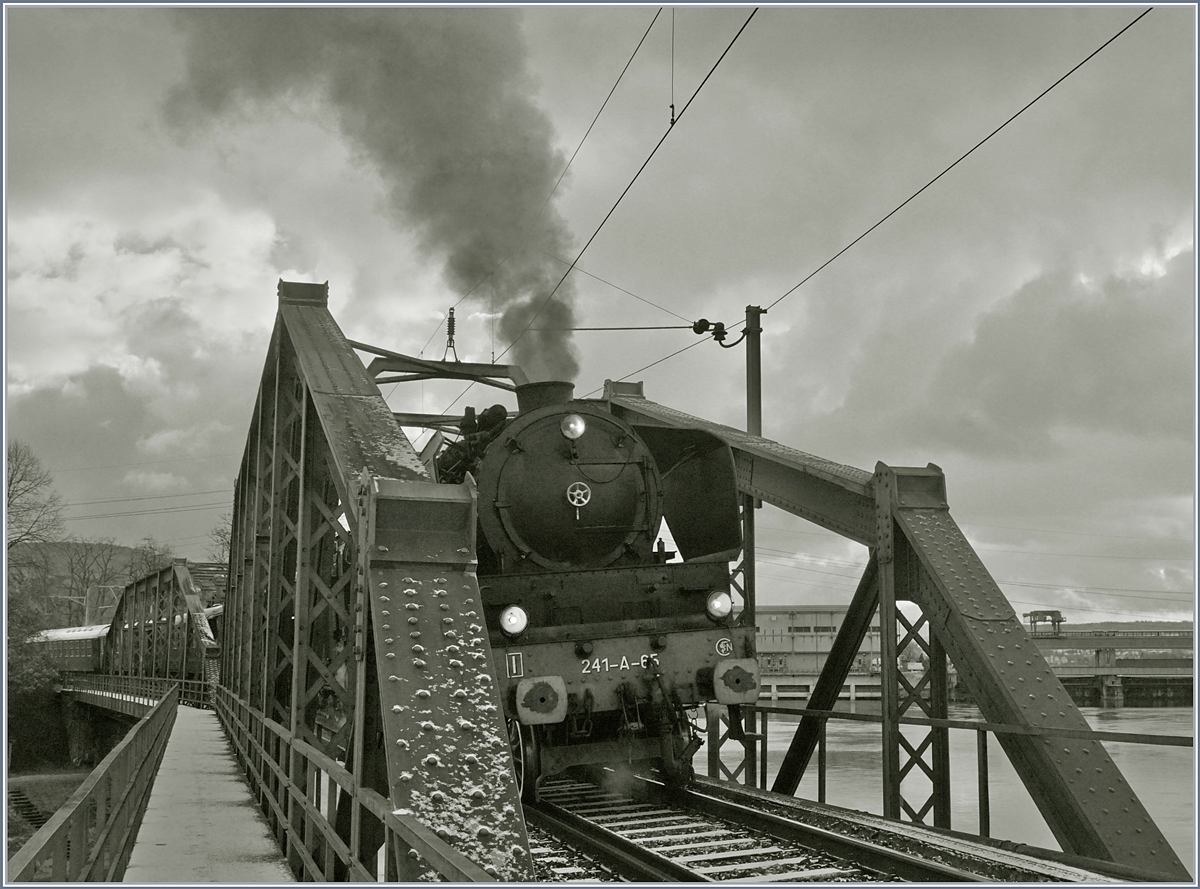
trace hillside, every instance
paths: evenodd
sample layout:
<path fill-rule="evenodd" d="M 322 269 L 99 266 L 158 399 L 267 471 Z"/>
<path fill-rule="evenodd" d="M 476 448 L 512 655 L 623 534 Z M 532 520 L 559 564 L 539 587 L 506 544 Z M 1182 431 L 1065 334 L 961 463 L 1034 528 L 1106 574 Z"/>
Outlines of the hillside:
<path fill-rule="evenodd" d="M 79 625 L 90 622 L 103 606 L 114 603 L 127 583 L 169 563 L 172 557 L 169 548 L 150 541 L 140 547 L 129 547 L 105 541 L 65 541 L 53 543 L 16 546 L 9 555 L 9 595 L 24 596 L 39 607 L 44 617 L 44 628 Z"/>

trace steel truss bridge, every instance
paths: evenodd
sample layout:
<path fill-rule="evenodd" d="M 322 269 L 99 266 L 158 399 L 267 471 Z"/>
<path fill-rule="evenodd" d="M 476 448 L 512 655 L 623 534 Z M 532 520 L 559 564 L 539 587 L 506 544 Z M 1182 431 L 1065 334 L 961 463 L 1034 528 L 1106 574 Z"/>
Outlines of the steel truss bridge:
<path fill-rule="evenodd" d="M 470 478 L 462 485 L 435 484 L 379 391 L 378 376 L 399 369 L 411 374 L 454 372 L 453 363 L 420 361 L 346 340 L 327 308 L 327 285 L 279 283 L 279 307 L 236 486 L 229 584 L 220 636 L 220 678 L 208 695 L 289 866 L 299 880 L 413 880 L 433 872 L 454 881 L 535 879 L 475 574 L 476 491 Z M 885 820 L 952 827 L 946 676 L 951 661 L 1065 853 L 1152 879 L 1191 880 L 1185 868 L 1076 706 L 950 514 L 943 473 L 937 466 L 853 468 L 648 401 L 638 384 L 608 383 L 602 399 L 612 412 L 644 433 L 681 428 L 703 430 L 725 446 L 696 457 L 712 471 L 734 471 L 741 492 L 745 550 L 737 581 L 752 608 L 754 584 L 754 512 L 760 500 L 869 547 L 870 559 L 772 790 L 794 796 L 875 612 L 879 612 L 882 644 L 882 807 Z M 173 700 L 174 679 L 155 669 L 177 651 L 165 636 L 173 627 L 199 632 L 195 603 L 147 586 L 118 605 L 118 667 L 98 694 L 121 697 L 117 684 L 158 683 L 158 695 L 135 703 Z M 899 670 L 896 656 L 911 642 L 923 648 L 929 667 L 919 677 Z M 728 736 L 744 737 L 755 728 L 734 709 L 721 717 Z M 151 759 L 168 717 L 160 714 L 141 757 Z M 68 880 L 85 871 L 74 864 L 54 871 Z M 158 636 L 136 636 L 133 627 L 153 627 Z M 369 370 L 355 350 L 378 356 Z M 492 375 L 513 377 L 514 369 L 491 368 Z"/>

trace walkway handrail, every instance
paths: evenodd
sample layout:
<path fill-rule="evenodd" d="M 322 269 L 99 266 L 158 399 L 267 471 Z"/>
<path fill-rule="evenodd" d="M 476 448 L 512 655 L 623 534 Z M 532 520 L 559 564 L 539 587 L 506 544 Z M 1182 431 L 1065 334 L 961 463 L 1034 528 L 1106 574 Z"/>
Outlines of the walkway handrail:
<path fill-rule="evenodd" d="M 60 690 L 83 694 L 92 697 L 84 703 L 91 703 L 139 717 L 145 714 L 173 688 L 178 689 L 180 703 L 200 708 L 211 708 L 209 683 L 199 681 L 159 678 L 128 675 L 94 674 L 75 674 L 67 673 L 60 683 Z"/>
<path fill-rule="evenodd" d="M 180 692 L 173 681 L 165 694 L 86 779 L 83 784 L 7 864 L 8 881 L 109 882 L 122 879 L 175 718 Z"/>
<path fill-rule="evenodd" d="M 826 725 L 830 719 L 883 724 L 883 715 L 851 713 L 843 711 L 785 707 L 756 704 L 744 706 L 745 728 L 740 742 L 746 756 L 739 765 L 731 769 L 720 758 L 720 749 L 724 740 L 737 740 L 722 713 L 725 708 L 708 704 L 707 715 L 709 754 L 709 777 L 736 780 L 742 776 L 746 784 L 753 785 L 756 780 L 765 788 L 767 776 L 768 713 L 798 718 L 811 717 L 821 721 L 817 743 L 817 803 L 826 803 Z M 987 760 L 987 734 L 1016 735 L 1193 748 L 1195 740 L 1187 736 L 1145 734 L 1105 731 L 1037 728 L 993 723 L 977 720 L 899 717 L 898 724 L 973 731 L 977 733 L 978 832 L 981 837 L 990 837 L 990 808 Z M 762 714 L 760 723 L 756 713 Z"/>
<path fill-rule="evenodd" d="M 977 720 L 938 719 L 918 717 L 899 717 L 898 722 L 902 725 L 915 725 L 991 732 L 995 734 L 1011 734 L 1038 737 L 1046 737 L 1134 743 L 1156 745 L 1194 747 L 1194 738 L 1187 736 L 1143 734 L 1107 731 L 1033 728 L 993 723 Z M 878 714 L 862 714 L 833 710 L 796 709 L 784 707 L 755 704 L 746 706 L 759 711 L 799 717 L 811 716 L 822 719 L 837 719 L 881 723 L 883 717 Z"/>
<path fill-rule="evenodd" d="M 348 797 L 352 807 L 351 821 L 358 823 L 364 810 L 382 822 L 387 835 L 388 872 L 402 871 L 400 857 L 414 849 L 421 861 L 450 882 L 495 882 L 495 878 L 414 818 L 400 813 L 379 792 L 356 785 L 354 777 L 347 768 L 302 740 L 295 739 L 287 728 L 268 718 L 225 687 L 217 687 L 215 709 L 256 798 L 269 822 L 275 825 L 275 835 L 294 875 L 301 881 L 376 881 L 380 878 L 359 859 L 355 830 L 349 844 L 339 833 L 335 823 L 338 804 Z"/>
<path fill-rule="evenodd" d="M 1033 631 L 1029 634 L 1031 638 L 1036 639 L 1108 637 L 1193 637 L 1193 630 L 1163 631 L 1098 630 L 1100 631 L 1062 631 L 1057 633 Z"/>

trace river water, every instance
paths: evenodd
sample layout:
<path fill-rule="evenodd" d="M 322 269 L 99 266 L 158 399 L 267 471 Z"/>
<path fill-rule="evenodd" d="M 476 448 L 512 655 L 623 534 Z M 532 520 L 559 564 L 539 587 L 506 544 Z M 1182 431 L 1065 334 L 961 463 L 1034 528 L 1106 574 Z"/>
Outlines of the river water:
<path fill-rule="evenodd" d="M 1193 869 L 1196 787 L 1192 748 L 1159 746 L 1105 741 L 1106 749 L 1168 841 L 1189 869 Z M 830 719 L 827 730 L 826 803 L 878 814 L 882 813 L 881 736 L 879 724 Z M 989 804 L 992 836 L 1052 849 L 1060 848 L 997 741 L 988 735 Z M 1193 737 L 1193 707 L 1179 708 L 1080 709 L 1094 730 Z M 978 831 L 977 754 L 976 731 L 950 730 L 952 829 L 972 833 Z M 773 781 L 799 720 L 771 712 L 768 726 L 767 787 Z M 796 796 L 816 801 L 818 797 L 816 754 Z M 904 792 L 910 804 L 923 802 L 929 793 L 927 780 L 905 778 Z M 980 720 L 979 710 L 971 707 L 951 707 L 950 719 Z M 858 702 L 858 713 L 878 713 L 878 702 Z M 728 763 L 741 758 L 727 744 L 722 757 Z M 705 769 L 703 749 L 696 759 L 698 771 Z M 924 730 L 916 727 L 910 738 L 920 740 Z"/>

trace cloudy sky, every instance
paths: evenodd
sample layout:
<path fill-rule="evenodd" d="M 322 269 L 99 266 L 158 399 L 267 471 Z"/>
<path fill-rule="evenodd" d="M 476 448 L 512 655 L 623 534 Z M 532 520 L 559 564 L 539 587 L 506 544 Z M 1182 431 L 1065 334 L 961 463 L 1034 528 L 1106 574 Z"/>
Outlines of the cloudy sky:
<path fill-rule="evenodd" d="M 517 356 L 535 376 L 572 375 L 582 396 L 611 378 L 644 379 L 648 398 L 733 426 L 745 423 L 744 352 L 706 342 L 639 373 L 640 368 L 700 341 L 690 330 L 562 333 L 538 328 L 683 325 L 701 317 L 736 325 L 748 304 L 772 307 L 763 320 L 765 435 L 851 466 L 939 464 L 946 472 L 952 512 L 1018 610 L 1062 608 L 1070 620 L 1191 616 L 1194 524 L 1194 10 L 1158 7 L 889 220 L 789 295 L 790 290 L 1133 20 L 1141 8 L 762 8 L 692 99 L 752 8 L 664 8 L 649 7 L 309 10 L 52 9 L 7 7 L 7 434 L 34 446 L 67 502 L 70 532 L 132 543 L 149 534 L 203 560 L 208 531 L 228 508 L 274 315 L 276 280 L 329 281 L 331 310 L 348 337 L 441 359 L 445 310 L 458 304 L 457 354 L 465 361 Z M 778 604 L 847 602 L 866 551 L 767 507 L 761 515 L 760 600 Z M 417 384 L 387 394 L 396 410 L 444 410 L 462 387 Z M 644 34 L 645 40 L 548 203 L 546 199 Z M 671 104 L 686 110 L 604 226 L 602 222 L 668 128 Z M 599 228 L 576 268 L 540 315 L 541 300 Z M 476 389 L 455 407 L 492 400 Z"/>

